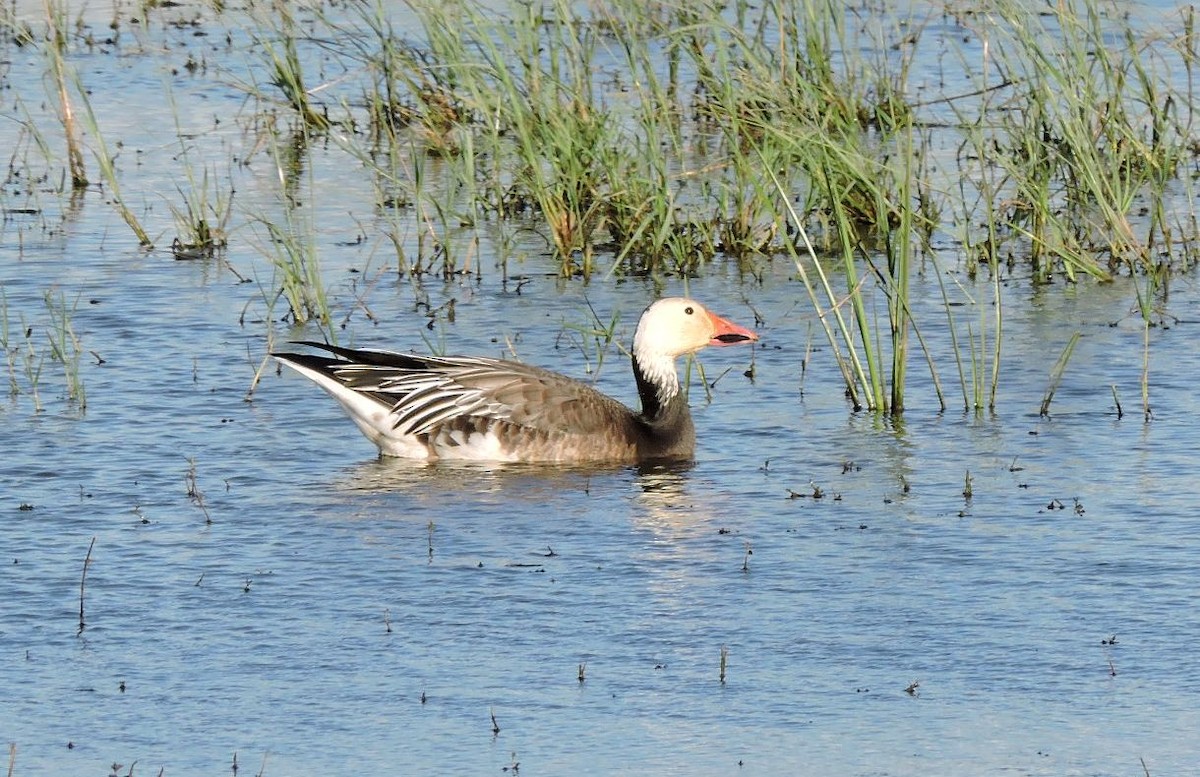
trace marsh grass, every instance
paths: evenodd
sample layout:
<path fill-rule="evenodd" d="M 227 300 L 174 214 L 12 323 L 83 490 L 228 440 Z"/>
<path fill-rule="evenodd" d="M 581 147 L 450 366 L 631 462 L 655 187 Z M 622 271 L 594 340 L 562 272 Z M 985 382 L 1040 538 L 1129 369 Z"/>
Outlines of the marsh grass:
<path fill-rule="evenodd" d="M 44 8 L 48 31 L 45 49 L 50 68 L 52 81 L 59 101 L 60 115 L 66 146 L 72 189 L 84 189 L 89 184 L 69 89 L 65 54 L 67 46 L 67 7 L 65 3 L 56 3 L 52 0 L 45 0 Z"/>
<path fill-rule="evenodd" d="M 315 241 L 316 237 L 310 213 L 298 204 L 298 191 L 306 173 L 311 190 L 311 170 L 303 165 L 300 158 L 307 146 L 307 135 L 302 129 L 283 139 L 270 130 L 268 142 L 279 188 L 280 214 L 275 218 L 262 213 L 251 214 L 252 224 L 266 230 L 266 239 L 260 239 L 256 247 L 272 266 L 273 274 L 268 287 L 259 282 L 260 292 L 266 304 L 268 320 L 274 318 L 273 312 L 276 301 L 282 297 L 290 308 L 283 318 L 295 325 L 316 322 L 328 338 L 335 338 L 332 325 L 333 317 Z"/>
<path fill-rule="evenodd" d="M 69 191 L 66 213 L 76 212 L 84 191 L 70 186 L 66 172 L 55 172 L 57 164 L 49 139 L 29 113 L 28 106 L 18 99 L 13 102 L 23 115 L 18 120 L 19 127 L 7 160 L 8 170 L 0 190 L 0 203 L 5 207 L 7 216 L 19 212 L 37 218 L 33 223 L 44 233 L 52 229 L 49 203 L 59 199 L 56 195 Z M 61 182 L 57 185 L 46 185 L 55 178 Z M 18 228 L 18 235 L 23 237 L 24 229 Z M 0 234 L 7 230 L 8 218 Z"/>
<path fill-rule="evenodd" d="M 31 327 L 24 327 L 25 338 L 24 345 L 19 352 L 22 363 L 26 389 L 32 400 L 35 412 L 40 413 L 43 409 L 39 388 L 45 357 L 34 344 L 31 337 L 32 331 Z"/>
<path fill-rule="evenodd" d="M 1184 10 L 1184 33 L 1181 38 L 1164 40 L 1138 38 L 1118 9 L 1106 3 L 1076 0 L 1056 4 L 1045 13 L 1033 13 L 1016 3 L 998 3 L 979 26 L 991 43 L 991 63 L 1013 90 L 1005 106 L 988 114 L 1000 120 L 996 131 L 969 134 L 977 152 L 1003 172 L 1005 201 L 997 209 L 1001 226 L 1028 243 L 1028 254 L 1042 280 L 1059 270 L 1072 280 L 1082 273 L 1104 281 L 1118 271 L 1154 272 L 1156 251 L 1171 255 L 1179 249 L 1162 215 L 1171 184 L 1191 156 L 1191 123 L 1190 94 L 1179 93 L 1166 76 L 1175 62 L 1187 68 L 1189 93 L 1194 55 L 1190 26 L 1195 12 Z M 1133 218 L 1136 211 L 1144 208 L 1151 218 Z"/>
<path fill-rule="evenodd" d="M 322 132 L 329 129 L 331 122 L 326 113 L 317 109 L 312 100 L 306 81 L 297 42 L 300 37 L 299 28 L 290 4 L 285 2 L 276 2 L 271 5 L 271 12 L 261 17 L 265 27 L 265 32 L 256 36 L 256 42 L 264 52 L 271 85 L 277 88 L 286 102 L 297 114 L 303 127 L 311 131 Z"/>
<path fill-rule="evenodd" d="M 1051 370 L 1049 384 L 1039 409 L 1039 416 L 1044 417 L 1049 416 L 1050 405 L 1064 374 L 1068 363 L 1081 336 L 1080 332 L 1074 332 Z"/>
<path fill-rule="evenodd" d="M 479 50 L 479 61 L 462 63 L 453 82 L 462 84 L 477 115 L 492 118 L 494 131 L 482 137 L 487 152 L 510 160 L 511 179 L 509 192 L 495 191 L 490 198 L 506 214 L 514 209 L 533 208 L 541 215 L 562 274 L 592 274 L 596 236 L 606 217 L 605 196 L 611 186 L 615 152 L 612 116 L 596 102 L 593 66 L 597 40 L 593 28 L 574 16 L 561 0 L 542 10 L 530 5 L 515 15 L 510 26 L 492 23 L 476 8 L 468 19 L 469 28 L 475 31 L 468 45 Z M 430 24 L 441 26 L 440 39 L 448 36 L 452 20 L 444 15 L 428 19 Z M 508 176 L 501 170 L 491 180 L 503 186 Z"/>
<path fill-rule="evenodd" d="M 618 3 L 600 21 L 579 16 L 561 1 L 539 9 L 524 7 L 503 24 L 474 6 L 420 8 L 430 48 L 419 62 L 422 74 L 407 81 L 421 86 L 412 100 L 420 116 L 421 96 L 432 82 L 453 101 L 492 167 L 480 183 L 486 210 L 507 219 L 528 211 L 540 216 L 563 275 L 592 275 L 600 241 L 617 255 L 608 272 L 694 272 L 719 253 L 743 258 L 788 248 L 782 237 L 793 189 L 791 172 L 774 186 L 761 172 L 803 170 L 810 174 L 803 214 L 790 213 L 798 230 L 815 215 L 833 229 L 821 232 L 827 245 L 837 245 L 854 325 L 838 323 L 844 338 L 857 341 L 844 368 L 857 407 L 902 409 L 909 326 L 906 295 L 913 248 L 907 236 L 919 220 L 906 205 L 918 187 L 908 160 L 896 166 L 879 160 L 881 143 L 862 133 L 912 127 L 911 113 L 900 99 L 907 60 L 881 76 L 865 63 L 854 63 L 853 77 L 843 78 L 828 52 L 848 42 L 841 17 L 822 4 L 807 4 L 799 16 L 788 6 L 772 3 L 758 23 L 739 30 L 722 17 L 667 11 L 667 22 Z M 600 96 L 612 93 L 597 81 L 598 61 L 615 53 L 637 77 L 629 79 L 634 98 L 616 108 Z M 885 377 L 863 290 L 880 282 L 888 299 L 890 377 Z M 665 79 L 659 78 L 648 45 L 669 47 L 671 64 Z M 767 16 L 787 33 L 776 49 L 769 41 Z M 680 70 L 694 78 L 692 103 L 681 96 Z M 887 247 L 884 261 L 870 265 L 870 253 L 879 243 Z M 832 309 L 841 313 L 828 276 L 823 281 Z M 702 183 L 696 193 L 683 191 L 692 178 Z"/>
<path fill-rule="evenodd" d="M 275 291 L 264 291 L 264 297 L 282 298 L 288 303 L 289 309 L 286 317 L 292 324 L 302 324 L 315 320 L 325 332 L 330 330 L 332 315 L 312 231 L 306 220 L 292 209 L 287 209 L 283 224 L 261 217 L 258 223 L 267 230 L 267 241 L 259 245 L 259 250 L 267 257 L 275 271 L 270 288 Z M 270 298 L 268 308 L 273 307 Z"/>
<path fill-rule="evenodd" d="M 224 250 L 228 244 L 228 227 L 232 213 L 233 191 L 225 192 L 218 190 L 214 175 L 210 178 L 209 170 L 204 170 L 197 181 L 193 171 L 189 166 L 187 170 L 188 188 L 177 187 L 178 192 L 183 203 L 182 207 L 169 205 L 178 231 L 170 246 L 175 259 L 211 258 Z"/>
<path fill-rule="evenodd" d="M 947 406 L 939 372 L 956 373 L 965 409 L 994 408 L 1002 376 L 1004 327 L 1001 285 L 1013 276 L 1042 282 L 1104 283 L 1129 275 L 1147 328 L 1158 323 L 1171 275 L 1200 259 L 1191 170 L 1196 163 L 1194 72 L 1198 56 L 1194 10 L 1180 10 L 1175 24 L 1145 34 L 1110 0 L 1066 0 L 1041 10 L 1010 0 L 980 6 L 897 11 L 885 5 L 848 8 L 820 0 L 719 4 L 520 2 L 407 3 L 416 33 L 399 33 L 394 9 L 379 0 L 353 6 L 257 4 L 247 12 L 259 59 L 251 63 L 248 90 L 282 176 L 283 220 L 260 217 L 275 275 L 263 298 L 288 300 L 290 321 L 332 320 L 310 232 L 295 208 L 301 170 L 315 140 L 358 164 L 376 181 L 379 212 L 404 277 L 481 275 L 481 234 L 537 234 L 563 277 L 694 275 L 727 265 L 757 278 L 775 257 L 789 257 L 820 321 L 853 407 L 896 413 L 908 406 L 909 362 L 915 345 L 924 353 L 938 407 Z M 104 187 L 142 243 L 150 242 L 122 196 L 119 173 L 77 74 L 67 64 L 66 5 L 47 0 L 49 83 L 69 139 L 73 122 L 85 128 Z M 220 248 L 229 231 L 232 195 L 217 188 L 215 168 L 192 165 L 183 149 L 187 183 L 179 187 L 177 256 L 205 255 Z M 954 348 L 939 362 L 925 345 L 922 331 L 943 321 L 915 321 L 909 296 L 917 273 L 936 273 Z M 273 123 L 292 114 L 290 143 Z M 495 259 L 507 282 L 509 254 Z"/>
<path fill-rule="evenodd" d="M 21 373 L 18 363 L 21 357 L 21 348 L 13 342 L 7 294 L 4 288 L 0 285 L 0 346 L 3 350 L 7 369 L 9 392 L 10 396 L 15 397 L 21 393 L 21 385 L 19 379 Z"/>
<path fill-rule="evenodd" d="M 85 388 L 80 368 L 82 355 L 85 351 L 74 329 L 72 318 L 77 309 L 80 297 L 77 295 L 69 307 L 62 291 L 47 290 L 43 296 L 49 319 L 49 325 L 46 330 L 51 359 L 60 363 L 63 369 L 67 397 L 81 412 L 86 409 L 87 404 Z"/>
<path fill-rule="evenodd" d="M 220 188 L 215 170 L 211 174 L 207 165 L 198 174 L 192 160 L 188 137 L 180 123 L 180 118 L 173 91 L 168 88 L 167 93 L 175 123 L 176 136 L 180 146 L 180 153 L 175 157 L 183 165 L 183 176 L 187 186 L 176 186 L 182 205 L 169 204 L 176 228 L 176 235 L 172 242 L 172 253 L 176 259 L 211 258 L 228 246 L 228 227 L 233 214 L 234 189 L 230 182 L 228 189 Z"/>
<path fill-rule="evenodd" d="M 79 297 L 69 304 L 62 291 L 48 288 L 42 295 L 45 317 L 38 316 L 29 321 L 22 313 L 14 323 L 7 294 L 0 286 L 0 348 L 4 355 L 9 395 L 14 398 L 24 394 L 30 398 L 35 414 L 45 410 L 42 395 L 47 360 L 61 364 L 63 378 L 62 387 L 64 399 L 80 413 L 86 409 L 87 401 L 81 366 L 82 358 L 86 351 L 76 333 L 72 319 L 78 305 Z M 38 333 L 44 334 L 44 345 Z"/>
<path fill-rule="evenodd" d="M 4 350 L 8 374 L 9 392 L 13 398 L 26 393 L 32 400 L 34 413 L 40 413 L 43 409 L 40 393 L 41 376 L 46 357 L 34 340 L 35 326 L 27 321 L 23 314 L 19 318 L 18 335 L 14 338 L 7 294 L 0 286 L 0 346 Z"/>
<path fill-rule="evenodd" d="M 110 151 L 100 128 L 86 89 L 78 72 L 67 63 L 69 40 L 68 29 L 70 25 L 66 3 L 45 0 L 43 5 L 47 29 L 44 47 L 49 66 L 52 85 L 59 107 L 59 116 L 67 151 L 67 165 L 72 189 L 76 191 L 85 189 L 91 184 L 84 161 L 82 132 L 87 132 L 94 146 L 92 150 L 102 181 L 109 189 L 112 199 L 123 219 L 133 232 L 142 246 L 152 247 L 151 239 L 123 198 L 114 156 Z M 76 101 L 83 106 L 82 116 L 77 116 L 75 105 Z"/>
<path fill-rule="evenodd" d="M 591 319 L 588 323 L 578 323 L 564 322 L 561 337 L 565 336 L 572 345 L 578 348 L 584 359 L 586 372 L 595 378 L 599 376 L 607 356 L 614 346 L 622 349 L 617 334 L 620 318 L 620 313 L 615 313 L 606 321 L 602 320 L 588 301 L 587 306 Z"/>
<path fill-rule="evenodd" d="M 143 247 L 152 248 L 153 242 L 122 194 L 121 178 L 116 167 L 116 158 L 110 151 L 101 129 L 86 90 L 77 72 L 73 74 L 75 89 L 84 108 L 83 123 L 94 145 L 92 149 L 103 182 L 108 188 L 112 200 L 122 218 Z"/>
<path fill-rule="evenodd" d="M 926 18 L 871 11 L 860 17 L 818 0 L 719 9 L 615 2 L 589 12 L 558 0 L 537 7 L 519 3 L 495 14 L 476 4 L 413 4 L 425 34 L 421 44 L 399 43 L 376 5 L 364 11 L 364 26 L 379 44 L 354 50 L 381 86 L 372 108 L 376 142 L 397 144 L 409 170 L 407 193 L 423 220 L 422 241 L 439 253 L 456 231 L 449 212 L 472 229 L 480 217 L 537 225 L 564 276 L 594 274 L 600 250 L 612 258 L 605 273 L 694 274 L 721 257 L 752 261 L 799 248 L 815 278 L 808 291 L 839 341 L 836 356 L 854 406 L 899 413 L 905 405 L 910 338 L 923 339 L 907 300 L 912 276 L 924 256 L 942 268 L 934 243 L 939 232 L 962 235 L 969 272 L 987 271 L 992 282 L 988 295 L 969 295 L 977 320 L 950 315 L 953 288 L 943 286 L 964 408 L 993 408 L 1001 376 L 1003 332 L 1000 279 L 1024 260 L 1036 280 L 1109 280 L 1119 271 L 1152 276 L 1140 287 L 1150 301 L 1195 232 L 1193 213 L 1168 217 L 1167 197 L 1187 158 L 1191 103 L 1164 76 L 1168 59 L 1104 2 L 1067 2 L 1042 15 L 1007 0 L 953 17 L 963 29 L 985 41 L 983 62 L 962 62 L 976 89 L 918 104 L 908 81 L 927 32 Z M 960 168 L 949 173 L 932 169 L 930 145 L 935 126 L 961 141 Z M 1185 15 L 1185 34 L 1168 42 L 1190 73 L 1196 46 Z M 439 158 L 446 185 L 430 186 L 434 166 L 414 161 L 423 154 Z M 924 349 L 939 406 L 946 406 L 935 359 Z M 923 112 L 935 106 L 952 124 L 933 123 Z M 1140 206 L 1152 215 L 1136 234 L 1134 212 Z M 394 163 L 380 178 L 397 182 Z"/>

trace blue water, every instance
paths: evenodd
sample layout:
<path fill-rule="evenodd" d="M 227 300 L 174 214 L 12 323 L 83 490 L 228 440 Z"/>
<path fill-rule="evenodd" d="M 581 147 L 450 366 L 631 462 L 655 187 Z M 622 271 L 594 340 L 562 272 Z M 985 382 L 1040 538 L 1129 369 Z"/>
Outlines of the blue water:
<path fill-rule="evenodd" d="M 316 328 L 283 325 L 260 289 L 272 284 L 253 224 L 258 209 L 277 207 L 274 172 L 264 156 L 225 172 L 241 204 L 226 260 L 193 263 L 138 249 L 103 194 L 93 189 L 73 208 L 42 192 L 43 216 L 9 214 L 0 233 L 0 270 L 13 353 L 48 350 L 47 288 L 74 302 L 87 410 L 68 400 L 61 364 L 44 360 L 38 411 L 18 361 L 0 405 L 0 745 L 11 745 L 12 774 L 218 774 L 248 775 L 395 774 L 929 775 L 934 774 L 1116 775 L 1189 773 L 1200 760 L 1200 622 L 1195 569 L 1200 533 L 1195 491 L 1195 278 L 1175 278 L 1167 310 L 1183 320 L 1150 331 L 1150 422 L 1142 420 L 1142 334 L 1128 281 L 1033 289 L 1018 272 L 1003 284 L 1004 346 L 996 411 L 964 412 L 933 266 L 914 277 L 914 315 L 937 357 L 948 409 L 941 411 L 919 352 L 911 358 L 908 411 L 896 420 L 850 409 L 817 322 L 788 261 L 765 261 L 758 281 L 719 261 L 685 290 L 741 324 L 762 315 L 762 344 L 702 354 L 712 400 L 692 381 L 700 448 L 695 466 L 656 470 L 499 468 L 382 462 L 330 399 L 307 381 L 269 365 L 253 385 L 269 341 L 320 336 Z M 677 281 L 560 281 L 540 239 L 517 236 L 519 287 L 495 266 L 500 241 L 483 230 L 477 277 L 401 279 L 373 215 L 371 187 L 332 145 L 310 148 L 309 205 L 344 344 L 511 356 L 595 380 L 604 391 L 634 401 L 626 360 L 576 329 L 619 314 L 616 341 L 627 345 L 638 313 L 656 294 L 685 291 Z M 169 234 L 173 126 L 123 125 L 127 161 L 144 148 L 136 200 L 156 234 Z M 989 317 L 991 288 L 947 263 L 947 274 L 984 305 L 955 308 L 960 327 Z M 1082 335 L 1047 417 L 1037 414 L 1054 362 L 1074 331 Z M 232 118 L 208 136 L 238 147 L 254 142 Z M 163 86 L 130 55 L 125 70 L 156 100 Z M 79 631 L 80 578 L 93 537 L 84 595 L 85 627 Z M 12 70 L 42 66 L 10 46 Z M 455 321 L 425 310 L 455 298 Z M 204 507 L 189 495 L 191 469 Z"/>

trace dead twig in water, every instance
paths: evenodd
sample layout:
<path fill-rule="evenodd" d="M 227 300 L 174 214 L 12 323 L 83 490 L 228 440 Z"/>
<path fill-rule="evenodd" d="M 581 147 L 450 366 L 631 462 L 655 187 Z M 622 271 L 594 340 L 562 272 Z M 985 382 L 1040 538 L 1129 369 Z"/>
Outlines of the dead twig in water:
<path fill-rule="evenodd" d="M 85 610 L 84 606 L 85 596 L 85 586 L 88 569 L 90 565 L 92 552 L 96 539 L 94 535 L 90 543 L 84 562 L 81 576 L 80 589 L 80 600 L 78 630 L 77 636 L 83 632 L 85 627 Z"/>
<path fill-rule="evenodd" d="M 243 399 L 246 402 L 251 402 L 254 393 L 261 380 L 262 376 L 271 362 L 270 352 L 273 348 L 274 335 L 268 330 L 267 348 L 263 356 L 256 369 L 250 385 Z M 247 344 L 247 350 L 248 358 L 253 362 L 249 344 Z"/>
<path fill-rule="evenodd" d="M 199 488 L 197 484 L 197 467 L 194 459 L 188 456 L 187 460 L 189 467 L 185 477 L 188 498 L 201 510 L 205 517 L 205 521 L 206 525 L 212 525 L 212 520 L 204 500 L 203 492 Z"/>

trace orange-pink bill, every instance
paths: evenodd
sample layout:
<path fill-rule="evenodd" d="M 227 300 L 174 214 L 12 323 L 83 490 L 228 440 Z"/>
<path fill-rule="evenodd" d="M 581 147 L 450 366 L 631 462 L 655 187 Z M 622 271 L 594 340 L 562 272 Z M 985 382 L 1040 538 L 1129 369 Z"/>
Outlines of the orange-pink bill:
<path fill-rule="evenodd" d="M 714 332 L 709 344 L 715 346 L 720 346 L 757 341 L 760 337 L 753 331 L 738 325 L 713 313 L 708 313 L 714 328 Z"/>

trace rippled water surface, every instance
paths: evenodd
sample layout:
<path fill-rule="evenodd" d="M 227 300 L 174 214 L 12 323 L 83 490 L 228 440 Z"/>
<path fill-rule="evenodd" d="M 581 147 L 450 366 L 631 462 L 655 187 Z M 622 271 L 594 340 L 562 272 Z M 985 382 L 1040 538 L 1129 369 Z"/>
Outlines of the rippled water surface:
<path fill-rule="evenodd" d="M 1150 331 L 1151 422 L 1143 423 L 1139 394 L 1143 341 L 1130 285 L 1033 288 L 1018 276 L 1003 287 L 1005 345 L 996 413 L 940 412 L 920 355 L 912 358 L 909 410 L 897 420 L 852 411 L 790 262 L 766 260 L 755 279 L 719 262 L 685 290 L 747 326 L 761 315 L 762 344 L 703 354 L 711 402 L 693 377 L 699 456 L 691 467 L 587 470 L 409 464 L 380 459 L 333 402 L 307 380 L 269 368 L 250 393 L 270 333 L 282 340 L 321 335 L 264 321 L 271 271 L 248 237 L 233 240 L 225 263 L 139 251 L 104 197 L 95 193 L 48 231 L 9 211 L 0 238 L 0 273 L 12 346 L 27 327 L 40 352 L 46 350 L 47 290 L 64 292 L 82 346 L 86 412 L 68 400 L 61 365 L 45 360 L 38 411 L 17 363 L 20 393 L 0 399 L 0 730 L 14 774 L 244 774 L 645 774 L 684 775 L 1185 774 L 1200 761 L 1199 509 L 1196 504 L 1196 280 L 1176 278 L 1169 304 L 1179 323 Z M 389 268 L 362 184 L 331 149 L 311 148 L 312 182 L 314 222 L 346 344 L 511 356 L 585 377 L 629 403 L 635 400 L 626 360 L 611 347 L 598 368 L 597 345 L 575 329 L 618 314 L 617 340 L 628 343 L 638 313 L 655 295 L 685 291 L 677 282 L 561 282 L 540 238 L 522 245 L 519 285 L 493 267 L 495 247 L 481 241 L 478 275 L 415 285 Z M 950 352 L 933 266 L 914 277 L 914 312 L 933 351 Z M 130 80 L 112 102 L 162 99 L 162 62 L 135 56 L 111 71 Z M 228 173 L 245 202 L 267 201 L 272 171 L 258 163 Z M 1055 360 L 1074 331 L 1082 335 L 1047 418 L 1037 413 Z M 127 127 L 125 153 L 172 154 L 173 143 L 142 122 Z M 185 113 L 209 118 L 223 109 L 183 81 Z M 163 197 L 145 195 L 147 220 L 169 222 Z M 453 322 L 413 304 L 457 300 Z M 10 47 L 10 76 L 41 68 Z M 85 627 L 79 631 L 81 574 L 94 537 L 85 585 Z M 148 191 L 173 191 L 147 162 Z M 951 408 L 960 407 L 954 374 L 943 374 Z M 949 272 L 985 300 L 992 291 Z"/>

